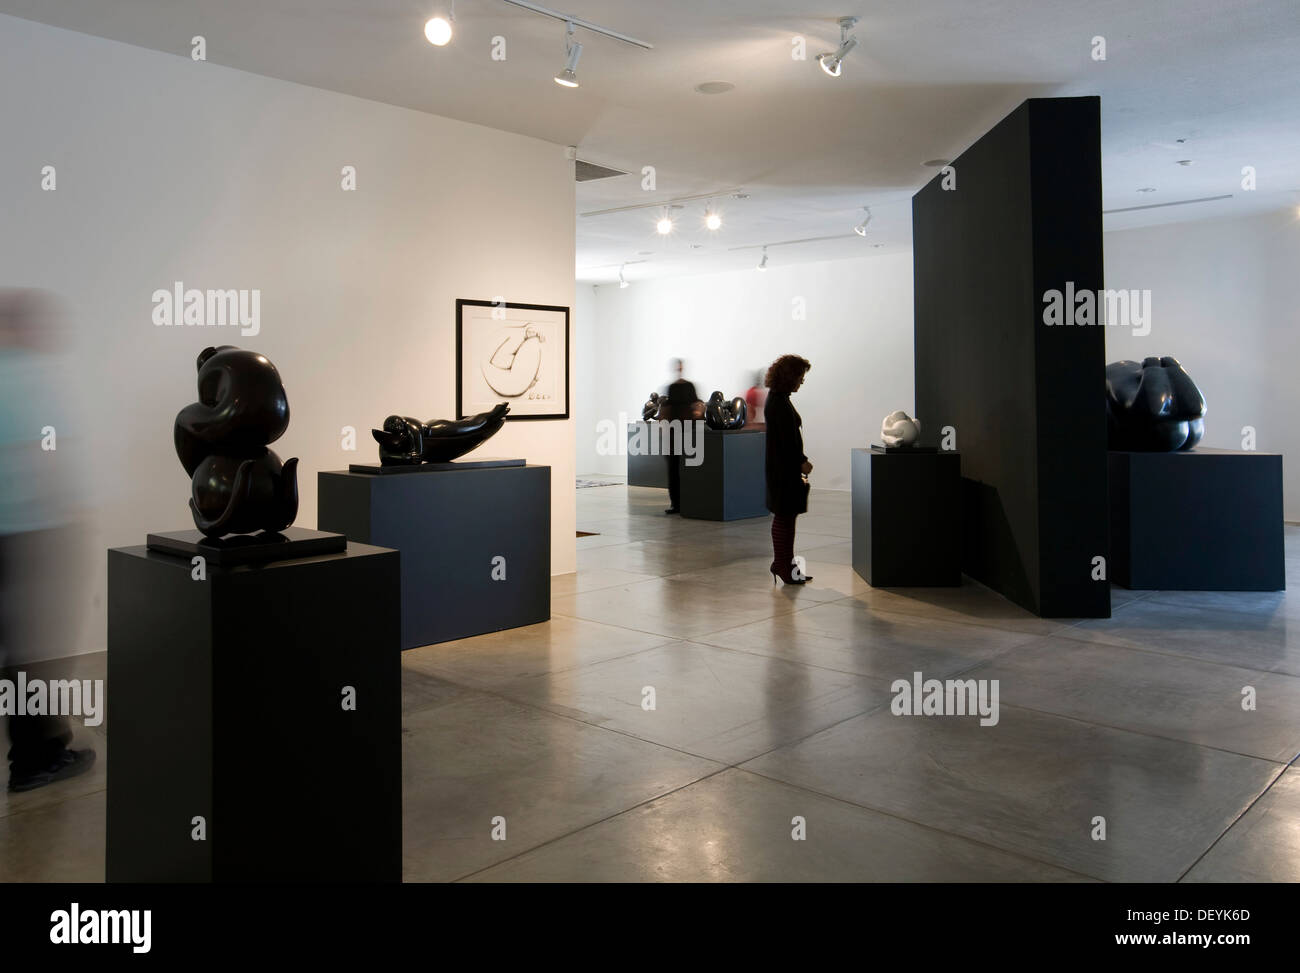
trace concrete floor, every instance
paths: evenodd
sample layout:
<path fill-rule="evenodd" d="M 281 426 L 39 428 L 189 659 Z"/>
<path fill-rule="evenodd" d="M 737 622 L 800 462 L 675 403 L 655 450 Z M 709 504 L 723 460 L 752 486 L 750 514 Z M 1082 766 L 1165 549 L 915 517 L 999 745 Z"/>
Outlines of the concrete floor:
<path fill-rule="evenodd" d="M 974 583 L 956 589 L 872 590 L 850 569 L 849 494 L 817 490 L 796 542 L 816 580 L 804 588 L 772 587 L 767 519 L 718 524 L 663 516 L 664 491 L 609 486 L 578 490 L 578 528 L 599 533 L 578 540 L 578 573 L 552 579 L 553 617 L 549 623 L 406 652 L 404 662 L 405 877 L 409 881 L 726 881 L 1300 881 L 1300 767 L 1289 765 L 1300 751 L 1300 594 L 1132 593 L 1115 589 L 1113 618 L 1080 622 L 1037 619 Z M 101 763 L 91 775 L 40 791 L 0 797 L 0 881 L 102 881 L 105 774 Z M 971 717 L 895 717 L 890 711 L 890 684 L 919 670 L 928 678 L 998 679 L 1002 719 L 987 728 Z M 1287 529 L 1288 578 L 1300 583 L 1300 529 Z M 103 676 L 101 655 L 71 660 L 79 676 Z M 102 751 L 106 734 L 81 729 L 81 736 Z M 1256 710 L 1240 706 L 1245 686 L 1257 690 Z M 493 818 L 505 818 L 505 840 L 493 840 Z M 791 839 L 796 816 L 805 821 L 806 840 Z M 1105 818 L 1106 841 L 1092 838 L 1097 817 Z M 646 687 L 653 687 L 656 707 L 642 708 Z"/>

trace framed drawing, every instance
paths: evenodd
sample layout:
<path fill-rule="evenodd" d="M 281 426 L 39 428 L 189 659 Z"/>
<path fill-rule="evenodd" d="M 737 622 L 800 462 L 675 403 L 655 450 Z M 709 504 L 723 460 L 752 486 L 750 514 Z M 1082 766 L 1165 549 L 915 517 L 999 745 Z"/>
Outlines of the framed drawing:
<path fill-rule="evenodd" d="M 457 299 L 457 418 L 489 410 L 503 401 L 511 405 L 507 420 L 569 419 L 569 307 Z"/>

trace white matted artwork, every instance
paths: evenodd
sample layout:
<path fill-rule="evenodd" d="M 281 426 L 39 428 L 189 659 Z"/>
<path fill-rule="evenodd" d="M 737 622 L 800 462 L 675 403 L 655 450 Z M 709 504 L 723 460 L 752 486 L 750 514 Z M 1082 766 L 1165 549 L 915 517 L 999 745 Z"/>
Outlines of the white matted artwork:
<path fill-rule="evenodd" d="M 567 307 L 458 299 L 457 305 L 457 418 L 484 412 L 505 401 L 511 406 L 508 420 L 569 418 L 568 346 L 569 342 L 569 311 Z"/>

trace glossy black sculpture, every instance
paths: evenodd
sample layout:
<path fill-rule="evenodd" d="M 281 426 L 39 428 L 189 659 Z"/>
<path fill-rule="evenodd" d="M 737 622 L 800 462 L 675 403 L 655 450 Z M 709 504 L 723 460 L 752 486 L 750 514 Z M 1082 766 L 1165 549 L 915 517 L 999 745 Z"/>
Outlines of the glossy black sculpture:
<path fill-rule="evenodd" d="M 191 511 L 197 528 L 209 537 L 265 531 L 278 532 L 292 524 L 298 511 L 297 457 L 283 463 L 267 446 L 284 434 L 289 422 L 289 407 L 284 386 L 273 363 L 258 353 L 229 346 L 206 347 L 197 358 L 199 401 L 182 409 L 175 421 L 174 438 L 177 454 L 192 483 Z"/>
<path fill-rule="evenodd" d="M 720 391 L 714 391 L 705 407 L 705 421 L 710 428 L 717 430 L 735 430 L 743 428 L 747 420 L 747 403 L 743 397 L 736 397 L 727 402 Z"/>
<path fill-rule="evenodd" d="M 1206 404 L 1202 393 L 1177 360 L 1167 357 L 1146 357 L 1141 363 L 1125 360 L 1106 365 L 1106 385 L 1109 444 L 1111 450 L 1152 452 L 1187 450 L 1197 446 L 1203 435 Z"/>
<path fill-rule="evenodd" d="M 434 420 L 424 423 L 412 418 L 393 415 L 386 419 L 381 430 L 372 430 L 372 434 L 379 445 L 381 465 L 386 466 L 449 462 L 477 447 L 499 431 L 510 408 L 508 403 L 502 403 L 489 411 L 459 420 Z"/>
<path fill-rule="evenodd" d="M 661 398 L 657 392 L 652 392 L 643 407 L 642 414 L 642 421 L 647 422 L 654 421 L 658 416 L 661 405 Z"/>

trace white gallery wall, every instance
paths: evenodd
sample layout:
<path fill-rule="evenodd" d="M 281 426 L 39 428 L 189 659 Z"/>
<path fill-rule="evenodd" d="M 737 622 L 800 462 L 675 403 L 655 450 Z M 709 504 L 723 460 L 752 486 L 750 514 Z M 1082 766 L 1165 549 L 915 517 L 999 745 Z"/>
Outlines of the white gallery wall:
<path fill-rule="evenodd" d="M 89 608 L 75 652 L 103 646 L 106 547 L 142 544 L 148 530 L 190 528 L 189 482 L 174 453 L 171 425 L 178 410 L 195 399 L 195 356 L 206 345 L 232 344 L 262 352 L 279 367 L 292 408 L 289 430 L 272 448 L 283 458 L 300 456 L 300 527 L 316 525 L 316 472 L 378 459 L 369 431 L 392 412 L 427 419 L 455 417 L 455 299 L 468 298 L 573 306 L 574 198 L 572 166 L 558 145 L 190 60 L 187 35 L 172 55 L 0 16 L 0 173 L 5 213 L 0 245 L 0 287 L 42 288 L 53 295 L 67 328 L 72 383 L 59 386 L 59 459 L 80 481 L 86 555 L 85 591 L 69 582 L 69 603 Z M 508 423 L 483 451 L 552 466 L 552 573 L 575 570 L 574 424 L 572 420 Z M 187 287 L 260 290 L 260 333 L 251 337 L 229 327 L 155 327 L 150 295 L 179 281 Z M 356 191 L 342 190 L 344 166 L 356 167 Z M 55 190 L 41 189 L 45 166 L 55 167 Z M 344 427 L 356 428 L 356 451 L 345 450 Z"/>
<path fill-rule="evenodd" d="M 1107 361 L 1166 356 L 1177 358 L 1200 388 L 1207 402 L 1203 446 L 1242 450 L 1244 427 L 1254 428 L 1257 450 L 1283 453 L 1286 520 L 1300 521 L 1300 346 L 1300 308 L 1296 288 L 1300 267 L 1300 216 L 1292 209 L 1245 218 L 1167 225 L 1107 233 L 1104 239 L 1107 288 L 1151 291 L 1151 332 L 1143 337 L 1121 327 L 1107 327 Z"/>
<path fill-rule="evenodd" d="M 681 357 L 701 399 L 718 389 L 728 398 L 744 394 L 757 372 L 783 353 L 801 354 L 813 364 L 804 387 L 792 400 L 802 417 L 805 449 L 815 467 L 811 480 L 816 488 L 849 489 L 851 447 L 878 442 L 881 418 L 895 409 L 913 409 L 911 253 L 899 253 L 867 258 L 781 266 L 774 257 L 769 269 L 643 281 L 626 288 L 607 284 L 594 287 L 594 314 L 586 315 L 581 336 L 592 345 L 594 401 L 578 422 L 580 470 L 626 474 L 626 456 L 597 454 L 597 423 L 637 417 L 649 394 L 667 385 L 669 358 Z"/>
<path fill-rule="evenodd" d="M 629 287 L 579 285 L 579 303 L 590 289 L 593 306 L 579 324 L 593 382 L 577 427 L 579 471 L 625 474 L 625 457 L 597 454 L 597 422 L 634 414 L 650 392 L 665 385 L 667 358 L 682 356 L 702 398 L 717 387 L 729 396 L 745 391 L 750 370 L 784 352 L 799 353 L 814 362 L 805 387 L 794 399 L 803 417 L 806 449 L 817 468 L 812 479 L 819 488 L 848 489 L 850 449 L 878 441 L 880 419 L 894 408 L 913 409 L 912 270 L 910 253 L 882 256 L 641 282 Z M 1258 449 L 1284 453 L 1287 520 L 1300 520 L 1300 371 L 1300 305 L 1295 298 L 1295 279 L 1300 270 L 1300 218 L 1290 210 L 1250 218 L 1184 223 L 1104 234 L 1106 287 L 1152 291 L 1151 333 L 1141 338 L 1122 328 L 1107 328 L 1107 360 L 1167 355 L 1179 358 L 1208 398 L 1205 446 L 1241 449 L 1243 426 L 1256 429 Z M 799 298 L 805 303 L 806 321 L 792 317 Z"/>

